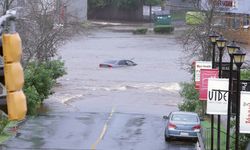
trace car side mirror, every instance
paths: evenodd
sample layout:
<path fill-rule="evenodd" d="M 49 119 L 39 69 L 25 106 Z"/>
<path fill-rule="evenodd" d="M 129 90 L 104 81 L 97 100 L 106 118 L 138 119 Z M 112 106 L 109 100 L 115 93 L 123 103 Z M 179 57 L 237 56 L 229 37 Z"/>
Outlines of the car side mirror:
<path fill-rule="evenodd" d="M 163 119 L 168 120 L 170 118 L 167 116 L 163 116 Z"/>

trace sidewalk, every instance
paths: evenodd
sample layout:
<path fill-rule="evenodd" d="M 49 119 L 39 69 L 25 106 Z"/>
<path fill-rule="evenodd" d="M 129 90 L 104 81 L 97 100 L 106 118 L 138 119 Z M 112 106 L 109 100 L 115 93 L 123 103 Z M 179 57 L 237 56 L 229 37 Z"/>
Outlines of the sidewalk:
<path fill-rule="evenodd" d="M 129 23 L 115 22 L 99 21 L 91 21 L 92 26 L 102 27 L 109 30 L 120 32 L 131 32 L 139 28 L 148 28 L 149 31 L 153 31 L 153 28 L 154 24 L 152 23 Z"/>
<path fill-rule="evenodd" d="M 90 21 L 92 27 L 103 27 L 103 28 L 117 32 L 131 32 L 139 28 L 147 28 L 149 32 L 153 32 L 154 24 L 154 23 L 136 22 L 137 23 L 131 22 L 117 22 L 99 21 Z M 182 31 L 187 29 L 187 26 L 183 25 L 175 25 L 175 23 L 172 24 L 175 26 L 175 31 Z"/>

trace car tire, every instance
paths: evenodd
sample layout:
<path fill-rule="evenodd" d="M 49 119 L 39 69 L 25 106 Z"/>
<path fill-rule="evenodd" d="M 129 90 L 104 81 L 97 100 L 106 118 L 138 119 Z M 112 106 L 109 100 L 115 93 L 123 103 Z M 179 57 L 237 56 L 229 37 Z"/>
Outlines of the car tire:
<path fill-rule="evenodd" d="M 165 133 L 165 137 L 164 135 L 165 139 L 165 141 L 168 142 L 171 140 L 170 137 L 168 137 Z"/>
<path fill-rule="evenodd" d="M 198 139 L 199 138 L 194 138 L 191 140 L 195 143 L 197 143 Z"/>

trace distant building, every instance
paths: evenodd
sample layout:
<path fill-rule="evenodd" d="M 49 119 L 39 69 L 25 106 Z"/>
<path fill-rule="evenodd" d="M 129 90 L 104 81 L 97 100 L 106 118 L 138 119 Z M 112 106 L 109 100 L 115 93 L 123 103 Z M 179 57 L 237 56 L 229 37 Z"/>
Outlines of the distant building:
<path fill-rule="evenodd" d="M 170 7 L 170 10 L 187 10 L 194 9 L 195 5 L 196 5 L 196 1 L 192 0 L 166 0 L 166 4 L 169 9 Z"/>
<path fill-rule="evenodd" d="M 83 22 L 87 20 L 87 0 L 47 0 L 43 0 L 41 1 L 45 3 L 43 4 L 47 4 L 46 8 L 48 12 L 57 12 L 58 15 L 59 13 L 59 19 L 62 23 L 63 20 L 63 22 L 67 20 L 67 22 Z M 25 8 L 26 5 L 31 1 L 35 3 L 37 3 L 37 9 L 39 10 L 41 6 L 37 0 L 37 2 L 33 0 L 14 0 L 9 8 L 10 9 L 16 7 L 21 7 Z M 1 7 L 0 8 L 0 13 L 3 14 L 3 11 Z"/>
<path fill-rule="evenodd" d="M 215 4 L 218 13 L 214 18 L 214 24 L 217 29 L 217 31 L 223 34 L 227 39 L 246 44 L 250 44 L 250 5 L 249 0 L 217 0 Z M 211 1 L 213 0 L 201 0 L 201 8 L 204 10 L 209 10 L 211 7 Z"/>
<path fill-rule="evenodd" d="M 74 0 L 70 1 L 66 0 L 58 0 L 57 3 L 57 8 L 58 6 L 60 10 L 61 16 L 62 17 L 68 21 L 73 22 L 83 22 L 87 20 L 87 0 Z M 67 14 L 70 16 L 66 16 L 70 18 L 64 18 L 66 13 Z"/>
<path fill-rule="evenodd" d="M 219 0 L 217 4 L 218 8 L 224 12 L 239 14 L 245 14 L 250 15 L 250 5 L 249 0 Z M 202 0 L 201 3 L 201 8 L 205 9 L 208 8 L 209 8 L 209 0 Z"/>

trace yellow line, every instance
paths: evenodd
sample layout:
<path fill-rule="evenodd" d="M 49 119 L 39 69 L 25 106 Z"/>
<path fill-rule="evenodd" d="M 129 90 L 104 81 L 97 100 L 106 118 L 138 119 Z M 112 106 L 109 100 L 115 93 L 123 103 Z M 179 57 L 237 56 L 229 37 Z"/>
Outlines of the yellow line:
<path fill-rule="evenodd" d="M 110 121 L 112 117 L 114 112 L 115 112 L 115 107 L 112 107 L 112 109 L 110 113 L 108 118 L 105 123 L 101 133 L 100 135 L 94 144 L 92 144 L 91 149 L 92 150 L 96 150 L 97 143 L 98 145 L 100 142 L 103 138 L 107 130 L 109 121 Z"/>

